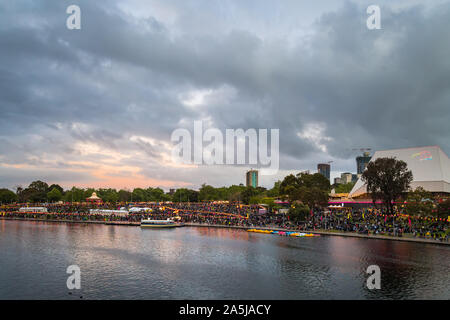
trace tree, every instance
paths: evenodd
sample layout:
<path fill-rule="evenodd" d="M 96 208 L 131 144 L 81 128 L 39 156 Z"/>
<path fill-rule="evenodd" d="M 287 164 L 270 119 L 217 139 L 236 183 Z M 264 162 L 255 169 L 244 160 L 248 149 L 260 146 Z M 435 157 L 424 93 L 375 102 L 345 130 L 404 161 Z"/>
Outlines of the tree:
<path fill-rule="evenodd" d="M 20 192 L 20 200 L 24 202 L 44 202 L 47 200 L 48 184 L 39 180 L 32 182 L 27 188 Z"/>
<path fill-rule="evenodd" d="M 289 219 L 295 222 L 308 220 L 307 219 L 307 218 L 310 212 L 310 208 L 306 205 L 305 204 L 297 203 L 290 208 L 288 214 L 289 215 Z"/>
<path fill-rule="evenodd" d="M 69 202 L 80 202 L 84 201 L 87 197 L 91 196 L 93 191 L 96 191 L 93 189 L 89 189 L 85 191 L 85 190 L 76 187 L 72 187 L 72 189 L 64 193 L 64 201 Z"/>
<path fill-rule="evenodd" d="M 326 206 L 328 203 L 328 192 L 322 190 L 317 187 L 314 187 L 310 188 L 302 187 L 300 191 L 300 200 L 311 208 Z"/>
<path fill-rule="evenodd" d="M 409 191 L 407 199 L 406 210 L 409 215 L 413 215 L 428 216 L 432 214 L 433 207 L 432 194 L 421 187 L 417 187 L 415 191 Z"/>
<path fill-rule="evenodd" d="M 200 189 L 199 192 L 199 200 L 217 200 L 219 199 L 217 189 L 209 185 L 203 184 Z"/>
<path fill-rule="evenodd" d="M 252 196 L 249 200 L 249 204 L 257 204 L 261 203 L 262 199 L 261 197 L 257 196 Z"/>
<path fill-rule="evenodd" d="M 50 190 L 50 191 L 54 189 L 55 188 L 62 194 L 64 194 L 64 190 L 60 185 L 56 184 L 52 184 L 49 188 L 48 186 L 48 190 Z"/>
<path fill-rule="evenodd" d="M 281 181 L 279 180 L 275 182 L 273 188 L 267 191 L 267 196 L 270 197 L 278 197 L 280 193 L 280 189 Z"/>
<path fill-rule="evenodd" d="M 116 190 L 111 188 L 107 188 L 109 189 L 100 189 L 97 191 L 97 195 L 105 202 L 116 203 L 118 200 L 118 194 Z"/>
<path fill-rule="evenodd" d="M 245 189 L 241 194 L 241 202 L 242 200 L 244 204 L 250 204 L 250 199 L 253 197 L 258 195 L 258 191 L 256 188 L 249 186 L 245 188 Z"/>
<path fill-rule="evenodd" d="M 118 193 L 118 201 L 121 202 L 126 202 L 130 201 L 131 197 L 131 192 L 123 189 L 120 189 Z"/>
<path fill-rule="evenodd" d="M 17 201 L 18 197 L 14 192 L 8 189 L 3 188 L 1 189 L 0 190 L 0 203 L 11 203 Z"/>
<path fill-rule="evenodd" d="M 193 190 L 185 188 L 180 188 L 176 190 L 177 191 L 173 194 L 173 198 L 172 196 L 174 202 L 197 202 L 198 200 L 198 191 Z"/>
<path fill-rule="evenodd" d="M 448 199 L 447 199 L 438 204 L 437 208 L 437 212 L 436 212 L 438 217 L 441 218 L 447 219 L 450 215 L 450 198 Z"/>
<path fill-rule="evenodd" d="M 141 188 L 135 188 L 132 193 L 132 200 L 135 202 L 142 202 L 147 201 L 147 194 L 145 190 Z"/>
<path fill-rule="evenodd" d="M 47 197 L 50 202 L 54 202 L 59 201 L 62 199 L 62 194 L 59 190 L 58 188 L 54 187 L 51 191 L 47 193 Z"/>
<path fill-rule="evenodd" d="M 148 201 L 153 201 L 157 202 L 164 201 L 168 201 L 170 200 L 170 196 L 165 194 L 164 192 L 165 191 L 160 188 L 150 188 L 150 187 L 146 189 L 147 197 Z"/>
<path fill-rule="evenodd" d="M 350 193 L 350 192 L 355 184 L 355 182 L 351 182 L 344 184 L 340 184 L 335 187 L 335 193 Z"/>
<path fill-rule="evenodd" d="M 242 195 L 243 193 L 246 189 L 246 187 L 241 184 L 242 185 L 233 185 L 227 188 L 225 197 L 223 198 L 224 200 L 235 201 L 242 201 Z"/>
<path fill-rule="evenodd" d="M 408 191 L 413 178 L 412 172 L 408 170 L 407 165 L 404 161 L 393 158 L 379 158 L 374 161 L 369 163 L 362 175 L 362 179 L 367 185 L 367 190 L 370 194 L 374 203 L 378 200 L 382 200 L 387 209 L 390 214 L 393 214 L 393 202 Z"/>
<path fill-rule="evenodd" d="M 306 173 L 301 173 L 297 175 L 297 177 L 300 186 L 304 186 L 308 188 L 316 188 L 325 191 L 329 192 L 330 190 L 330 183 L 328 179 L 326 177 L 319 173 L 312 174 Z"/>
<path fill-rule="evenodd" d="M 293 191 L 291 190 L 300 187 L 299 181 L 298 179 L 295 175 L 291 174 L 284 178 L 279 187 L 280 194 L 284 195 L 288 195 L 288 194 Z"/>
<path fill-rule="evenodd" d="M 288 196 L 291 202 L 299 200 L 304 203 L 308 204 L 312 208 L 318 206 L 322 206 L 328 204 L 328 195 L 330 188 L 330 184 L 327 178 L 318 173 L 313 174 L 305 173 L 300 173 L 295 176 L 293 174 L 286 176 L 279 186 L 280 194 Z"/>

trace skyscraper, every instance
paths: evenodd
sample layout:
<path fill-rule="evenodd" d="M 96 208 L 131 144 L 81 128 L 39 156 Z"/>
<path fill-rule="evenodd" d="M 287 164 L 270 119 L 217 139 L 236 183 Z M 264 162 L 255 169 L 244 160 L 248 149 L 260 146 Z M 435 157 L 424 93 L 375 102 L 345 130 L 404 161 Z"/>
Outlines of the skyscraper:
<path fill-rule="evenodd" d="M 247 187 L 250 186 L 255 188 L 258 187 L 258 170 L 248 170 L 246 174 L 246 185 Z"/>
<path fill-rule="evenodd" d="M 324 163 L 320 163 L 317 165 L 318 171 L 318 173 L 322 174 L 324 176 L 329 180 L 330 180 L 330 164 Z"/>
<path fill-rule="evenodd" d="M 367 166 L 367 165 L 371 159 L 370 153 L 368 152 L 364 152 L 362 156 L 360 156 L 356 157 L 357 169 L 357 174 L 362 174 L 366 168 Z"/>

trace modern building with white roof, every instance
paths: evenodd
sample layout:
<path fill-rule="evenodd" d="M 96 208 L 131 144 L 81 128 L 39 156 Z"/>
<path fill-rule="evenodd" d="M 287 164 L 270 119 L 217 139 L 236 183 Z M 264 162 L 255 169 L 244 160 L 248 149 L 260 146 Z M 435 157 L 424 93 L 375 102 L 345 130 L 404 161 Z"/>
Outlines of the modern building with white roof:
<path fill-rule="evenodd" d="M 374 162 L 377 158 L 394 157 L 398 160 L 406 161 L 408 169 L 412 171 L 413 176 L 413 180 L 411 184 L 411 189 L 415 189 L 419 186 L 430 192 L 443 193 L 450 193 L 450 161 L 448 156 L 443 152 L 439 146 L 425 146 L 427 147 L 408 148 L 376 151 L 370 162 Z M 354 198 L 367 194 L 366 185 L 360 177 L 350 192 L 349 197 Z"/>

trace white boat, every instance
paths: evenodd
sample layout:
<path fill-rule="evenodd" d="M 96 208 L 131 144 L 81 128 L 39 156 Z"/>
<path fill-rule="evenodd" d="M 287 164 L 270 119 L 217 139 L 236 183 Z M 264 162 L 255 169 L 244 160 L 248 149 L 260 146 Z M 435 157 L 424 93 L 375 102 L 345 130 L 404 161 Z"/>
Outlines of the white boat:
<path fill-rule="evenodd" d="M 184 226 L 184 225 L 185 224 L 176 222 L 170 219 L 164 220 L 160 220 L 143 219 L 141 222 L 140 226 L 144 228 L 170 228 Z"/>

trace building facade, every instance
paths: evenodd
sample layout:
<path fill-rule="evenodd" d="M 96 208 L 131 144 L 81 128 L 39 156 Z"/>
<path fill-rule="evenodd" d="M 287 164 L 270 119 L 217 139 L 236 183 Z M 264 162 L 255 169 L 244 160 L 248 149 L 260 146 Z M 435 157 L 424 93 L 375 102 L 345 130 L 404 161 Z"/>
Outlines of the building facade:
<path fill-rule="evenodd" d="M 341 183 L 343 184 L 347 184 L 352 182 L 353 174 L 348 172 L 344 173 L 342 173 L 341 176 Z"/>
<path fill-rule="evenodd" d="M 329 180 L 330 180 L 330 164 L 325 163 L 321 163 L 317 165 L 318 173 L 322 174 L 324 176 Z"/>
<path fill-rule="evenodd" d="M 362 174 L 366 168 L 371 159 L 370 153 L 368 152 L 363 152 L 365 153 L 361 156 L 356 157 L 357 169 L 357 174 Z"/>
<path fill-rule="evenodd" d="M 246 174 L 246 186 L 248 187 L 250 186 L 255 188 L 258 187 L 258 170 L 248 170 Z"/>

